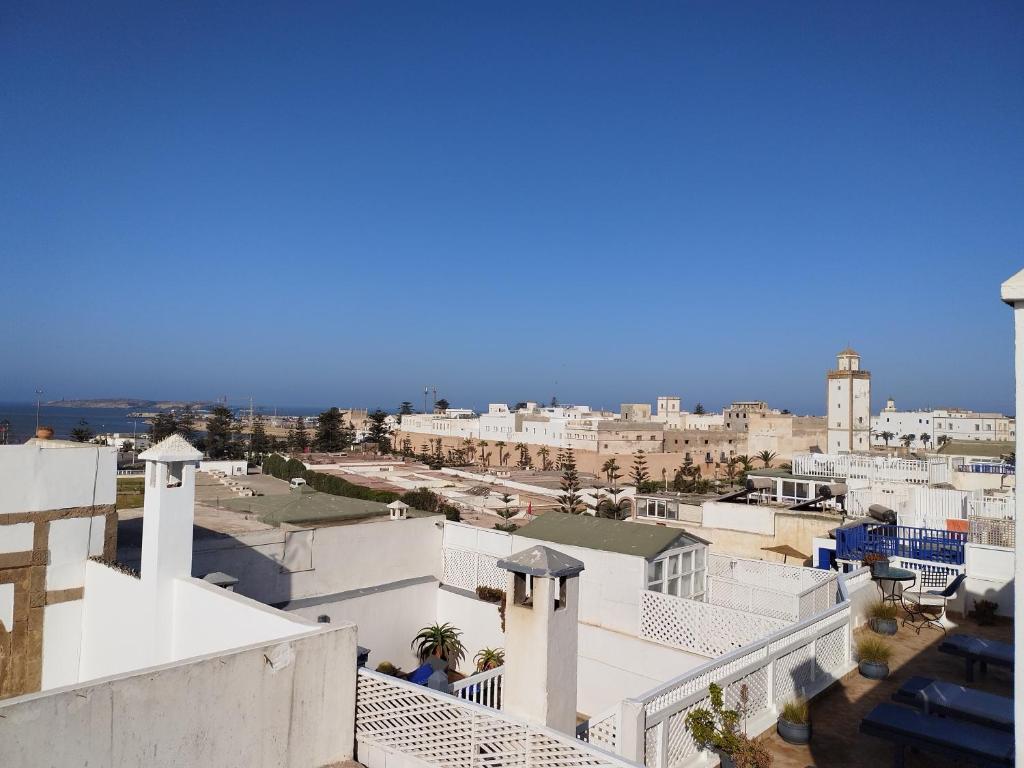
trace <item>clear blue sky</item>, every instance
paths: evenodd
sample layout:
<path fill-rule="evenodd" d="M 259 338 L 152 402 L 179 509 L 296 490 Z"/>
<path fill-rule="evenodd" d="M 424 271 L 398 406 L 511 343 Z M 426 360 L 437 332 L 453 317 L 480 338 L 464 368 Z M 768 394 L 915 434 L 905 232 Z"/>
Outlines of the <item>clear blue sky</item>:
<path fill-rule="evenodd" d="M 454 405 L 542 398 L 610 405 L 673 393 L 714 406 L 739 398 L 762 398 L 800 412 L 823 412 L 824 372 L 840 348 L 852 343 L 874 374 L 876 411 L 890 393 L 902 404 L 1012 409 L 1011 319 L 998 299 L 999 283 L 1024 264 L 1024 12 L 1010 2 L 814 2 L 802 3 L 173 3 L 6 3 L 0 18 L 0 399 L 28 400 L 38 384 L 54 397 L 253 397 L 265 404 L 397 405 L 433 383 Z"/>

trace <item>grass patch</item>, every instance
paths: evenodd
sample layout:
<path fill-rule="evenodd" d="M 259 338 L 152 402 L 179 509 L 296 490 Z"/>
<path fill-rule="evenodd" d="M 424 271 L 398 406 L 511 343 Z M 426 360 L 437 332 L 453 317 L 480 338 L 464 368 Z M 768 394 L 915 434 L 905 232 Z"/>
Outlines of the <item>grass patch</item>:
<path fill-rule="evenodd" d="M 121 509 L 129 509 L 142 507 L 144 500 L 144 478 L 140 477 L 126 477 L 117 479 L 117 487 L 116 508 Z"/>

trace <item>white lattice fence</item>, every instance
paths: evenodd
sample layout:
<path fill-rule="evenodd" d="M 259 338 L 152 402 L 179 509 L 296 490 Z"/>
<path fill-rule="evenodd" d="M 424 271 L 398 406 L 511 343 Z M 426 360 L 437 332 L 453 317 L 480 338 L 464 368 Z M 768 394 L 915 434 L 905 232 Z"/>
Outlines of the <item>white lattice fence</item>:
<path fill-rule="evenodd" d="M 661 643 L 710 657 L 720 656 L 777 631 L 786 625 L 786 621 L 652 591 L 643 591 L 641 595 L 641 613 L 640 636 L 645 639 Z"/>
<path fill-rule="evenodd" d="M 361 668 L 357 680 L 356 713 L 356 736 L 358 745 L 376 745 L 414 756 L 419 759 L 444 768 L 634 768 L 634 764 L 573 738 L 429 689 Z"/>
<path fill-rule="evenodd" d="M 850 607 L 844 603 L 815 618 L 777 633 L 752 647 L 740 649 L 653 690 L 639 700 L 644 704 L 645 730 L 645 764 L 650 768 L 676 768 L 697 761 L 699 751 L 685 725 L 686 715 L 695 708 L 709 706 L 707 688 L 712 681 L 723 687 L 726 706 L 735 707 L 745 686 L 746 690 L 747 727 L 749 735 L 756 735 L 774 724 L 778 708 L 796 696 L 814 696 L 853 667 L 850 643 Z"/>
<path fill-rule="evenodd" d="M 617 703 L 613 708 L 593 717 L 585 724 L 585 728 L 579 738 L 593 745 L 612 752 L 616 752 L 618 748 L 618 733 L 619 707 Z"/>
<path fill-rule="evenodd" d="M 474 592 L 478 586 L 486 586 L 505 590 L 507 573 L 496 566 L 498 558 L 486 554 L 468 550 L 447 547 L 443 549 L 444 561 L 444 583 Z"/>
<path fill-rule="evenodd" d="M 795 621 L 799 614 L 799 596 L 738 582 L 725 577 L 708 577 L 707 600 L 710 604 L 767 616 L 786 621 Z"/>

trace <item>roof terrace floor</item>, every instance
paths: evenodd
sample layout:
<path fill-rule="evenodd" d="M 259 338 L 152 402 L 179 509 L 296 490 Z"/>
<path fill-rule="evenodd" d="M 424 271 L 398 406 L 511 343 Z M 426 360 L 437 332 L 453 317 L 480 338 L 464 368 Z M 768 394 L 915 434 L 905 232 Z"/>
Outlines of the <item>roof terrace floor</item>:
<path fill-rule="evenodd" d="M 937 651 L 943 636 L 937 629 L 924 628 L 918 636 L 909 626 L 901 627 L 894 637 L 888 638 L 893 649 L 889 678 L 883 681 L 873 681 L 863 677 L 855 670 L 810 702 L 810 710 L 813 732 L 811 745 L 795 746 L 783 742 L 773 730 L 765 742 L 772 754 L 774 768 L 805 768 L 811 766 L 889 766 L 893 760 L 893 747 L 891 742 L 859 734 L 860 720 L 878 704 L 892 701 L 892 696 L 903 683 L 912 676 L 920 676 L 954 683 L 1008 697 L 1012 695 L 1013 679 L 1010 670 L 991 667 L 983 676 L 975 667 L 975 683 L 965 683 L 963 659 Z M 996 626 L 979 627 L 973 619 L 955 617 L 956 628 L 947 631 L 974 635 L 1009 643 L 1013 643 L 1013 624 L 1002 618 Z M 963 763 L 932 753 L 916 752 L 907 749 L 905 768 L 950 768 Z M 865 627 L 856 634 L 871 632 Z"/>

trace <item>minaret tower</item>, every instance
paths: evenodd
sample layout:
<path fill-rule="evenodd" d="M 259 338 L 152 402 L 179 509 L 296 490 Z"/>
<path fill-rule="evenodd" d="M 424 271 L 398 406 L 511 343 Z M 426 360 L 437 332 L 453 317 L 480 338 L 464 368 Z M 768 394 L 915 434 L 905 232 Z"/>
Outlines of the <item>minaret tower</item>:
<path fill-rule="evenodd" d="M 860 355 L 851 348 L 846 348 L 837 355 L 837 368 L 827 372 L 827 453 L 866 451 L 870 450 L 870 417 L 871 409 L 870 386 L 870 372 L 860 368 Z"/>

